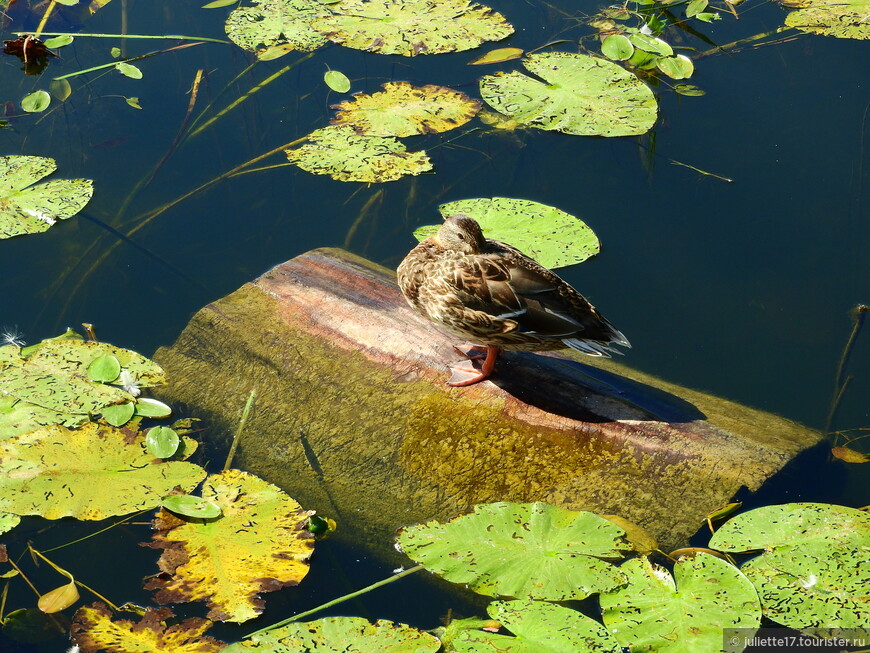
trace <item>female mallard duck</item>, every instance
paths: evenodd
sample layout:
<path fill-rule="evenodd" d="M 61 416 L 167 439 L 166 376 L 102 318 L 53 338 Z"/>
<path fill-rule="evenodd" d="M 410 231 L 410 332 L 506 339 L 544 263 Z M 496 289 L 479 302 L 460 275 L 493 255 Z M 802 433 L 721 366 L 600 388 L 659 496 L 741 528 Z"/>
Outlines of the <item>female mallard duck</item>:
<path fill-rule="evenodd" d="M 461 337 L 486 348 L 484 361 L 478 371 L 471 360 L 484 358 L 483 352 L 473 353 L 457 348 L 472 359 L 452 368 L 453 374 L 447 383 L 452 386 L 470 385 L 488 377 L 493 370 L 497 356 L 502 349 L 537 351 L 571 348 L 589 355 L 609 357 L 613 344 L 630 347 L 628 340 L 615 328 L 578 292 L 554 273 L 509 245 L 485 238 L 476 220 L 462 214 L 449 217 L 434 236 L 423 241 L 409 253 L 398 267 L 398 281 L 405 298 L 416 311 Z"/>

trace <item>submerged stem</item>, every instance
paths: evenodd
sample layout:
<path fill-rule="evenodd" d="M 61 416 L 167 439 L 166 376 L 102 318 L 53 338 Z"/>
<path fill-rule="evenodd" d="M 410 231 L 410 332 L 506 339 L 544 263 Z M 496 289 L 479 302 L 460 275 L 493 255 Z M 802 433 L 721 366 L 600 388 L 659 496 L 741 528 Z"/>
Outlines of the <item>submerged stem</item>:
<path fill-rule="evenodd" d="M 845 376 L 845 371 L 855 343 L 865 319 L 867 313 L 870 309 L 867 305 L 859 304 L 851 311 L 853 322 L 852 329 L 845 345 L 838 364 L 835 380 L 834 393 L 827 416 L 824 431 L 825 438 L 830 435 L 833 421 L 851 377 Z M 837 437 L 835 433 L 834 442 L 836 443 Z"/>
<path fill-rule="evenodd" d="M 223 468 L 224 471 L 228 470 L 230 467 L 243 431 L 246 425 L 257 392 L 253 390 L 250 392 L 234 435 L 234 437 Z"/>

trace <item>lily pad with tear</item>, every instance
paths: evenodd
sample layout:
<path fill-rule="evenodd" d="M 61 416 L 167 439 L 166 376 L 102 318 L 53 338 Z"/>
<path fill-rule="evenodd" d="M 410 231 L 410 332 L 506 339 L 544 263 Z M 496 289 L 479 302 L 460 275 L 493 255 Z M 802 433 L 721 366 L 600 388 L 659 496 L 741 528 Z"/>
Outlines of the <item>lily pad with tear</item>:
<path fill-rule="evenodd" d="M 452 52 L 472 49 L 487 41 L 497 41 L 510 35 L 514 30 L 502 15 L 487 7 L 465 0 L 344 0 L 330 7 L 331 15 L 313 21 L 312 26 L 332 41 L 351 48 L 385 54 L 397 54 L 407 56 Z"/>
<path fill-rule="evenodd" d="M 657 117 L 657 104 L 652 91 L 637 76 L 612 62 L 585 55 L 561 52 L 530 54 L 524 61 L 525 68 L 539 80 L 517 71 L 484 76 L 480 82 L 481 96 L 490 106 L 520 123 L 547 130 L 553 130 L 576 135 L 623 136 L 644 134 L 653 126 Z"/>
<path fill-rule="evenodd" d="M 798 4 L 789 1 L 788 6 L 800 6 L 798 10 L 788 14 L 785 19 L 785 24 L 790 27 L 796 28 L 804 32 L 836 37 L 866 40 L 870 38 L 870 0 L 804 0 Z"/>
<path fill-rule="evenodd" d="M 312 51 L 327 43 L 326 39 L 310 26 L 315 19 L 329 15 L 329 10 L 321 3 L 316 0 L 263 0 L 252 6 L 238 8 L 231 12 L 225 24 L 225 30 L 229 39 L 244 49 L 253 52 L 261 59 L 271 59 L 295 50 Z"/>
<path fill-rule="evenodd" d="M 446 87 L 431 85 L 416 87 L 406 82 L 390 82 L 383 85 L 384 90 L 373 94 L 357 93 L 352 101 L 343 102 L 332 107 L 339 110 L 331 124 L 351 125 L 358 133 L 375 136 L 394 136 L 399 137 L 436 132 L 443 132 L 465 124 L 480 110 L 481 102 L 470 98 L 465 94 Z"/>
<path fill-rule="evenodd" d="M 619 567 L 627 576 L 628 582 L 625 586 L 599 596 L 604 624 L 622 646 L 633 650 L 654 652 L 719 651 L 722 647 L 722 627 L 754 629 L 760 625 L 761 611 L 757 594 L 749 580 L 733 565 L 713 555 L 698 552 L 692 557 L 679 559 L 675 565 L 673 578 L 665 568 L 652 563 L 645 557 L 630 559 Z"/>
<path fill-rule="evenodd" d="M 361 617 L 338 616 L 324 618 L 309 622 L 293 623 L 250 638 L 226 648 L 222 653 L 247 653 L 271 651 L 277 652 L 308 651 L 320 653 L 435 653 L 441 649 L 441 643 L 435 636 L 406 625 L 383 620 L 372 623 Z"/>
<path fill-rule="evenodd" d="M 573 511 L 538 502 L 525 504 L 499 502 L 475 506 L 473 513 L 457 517 L 445 523 L 434 521 L 401 529 L 397 538 L 399 546 L 411 559 L 451 582 L 467 585 L 471 590 L 485 595 L 560 601 L 583 598 L 592 593 L 611 590 L 625 583 L 625 577 L 608 559 L 618 558 L 631 547 L 623 541 L 624 531 L 610 522 L 590 512 Z"/>
<path fill-rule="evenodd" d="M 308 143 L 294 149 L 285 150 L 288 160 L 311 173 L 328 175 L 339 181 L 378 182 L 393 181 L 407 175 L 417 175 L 432 169 L 432 164 L 425 151 L 408 152 L 403 144 L 394 138 L 360 135 L 352 127 L 345 125 L 336 125 L 318 129 L 307 136 Z"/>
<path fill-rule="evenodd" d="M 14 155 L 0 157 L 0 239 L 24 234 L 44 232 L 57 222 L 75 216 L 89 201 L 93 194 L 93 181 L 86 179 L 57 179 L 34 185 L 37 181 L 54 172 L 57 168 L 55 160 L 47 157 Z"/>
<path fill-rule="evenodd" d="M 132 429 L 120 429 L 95 423 L 88 423 L 74 430 L 59 426 L 46 427 L 0 441 L 0 511 L 21 515 L 38 515 L 48 519 L 57 519 L 69 516 L 84 520 L 98 520 L 154 507 L 178 485 L 188 492 L 204 478 L 206 472 L 199 466 L 181 461 L 157 462 L 144 448 L 144 434 Z"/>
<path fill-rule="evenodd" d="M 600 242 L 592 230 L 581 220 L 557 208 L 529 200 L 497 197 L 460 200 L 440 205 L 439 210 L 444 218 L 457 214 L 465 214 L 478 221 L 486 237 L 508 243 L 545 266 L 552 269 L 582 262 L 600 251 Z M 440 225 L 426 225 L 414 231 L 415 237 L 421 241 L 435 234 Z"/>
<path fill-rule="evenodd" d="M 304 528 L 309 515 L 296 502 L 279 488 L 251 474 L 237 470 L 228 470 L 208 477 L 203 485 L 202 499 L 217 505 L 223 513 L 220 518 L 208 521 L 183 521 L 160 512 L 155 522 L 156 533 L 150 547 L 164 549 L 158 565 L 163 573 L 146 582 L 146 589 L 158 590 L 154 597 L 160 604 L 199 601 L 206 601 L 210 607 L 209 620 L 243 622 L 258 616 L 263 609 L 260 593 L 298 584 L 308 572 L 308 561 L 314 549 L 314 536 Z"/>

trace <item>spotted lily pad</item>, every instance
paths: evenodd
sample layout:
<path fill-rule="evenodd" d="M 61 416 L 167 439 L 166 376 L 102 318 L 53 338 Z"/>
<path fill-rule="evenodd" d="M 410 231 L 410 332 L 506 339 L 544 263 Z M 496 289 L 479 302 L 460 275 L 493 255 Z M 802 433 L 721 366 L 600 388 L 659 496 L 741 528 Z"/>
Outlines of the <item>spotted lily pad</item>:
<path fill-rule="evenodd" d="M 205 635 L 212 623 L 206 619 L 190 618 L 176 625 L 166 623 L 175 615 L 168 608 L 148 609 L 138 622 L 116 617 L 105 604 L 100 602 L 77 609 L 70 631 L 73 642 L 83 651 L 146 651 L 150 653 L 217 653 L 225 647 L 225 643 Z"/>
<path fill-rule="evenodd" d="M 722 627 L 755 629 L 760 625 L 761 612 L 757 594 L 749 580 L 733 565 L 713 555 L 698 553 L 692 557 L 682 558 L 674 565 L 674 577 L 665 569 L 652 563 L 645 557 L 630 559 L 619 567 L 628 576 L 628 584 L 611 592 L 602 593 L 600 600 L 604 623 L 621 645 L 632 650 L 653 652 L 720 651 L 722 646 Z"/>
<path fill-rule="evenodd" d="M 77 426 L 89 420 L 89 415 L 59 412 L 7 395 L 0 394 L 0 440 L 33 430 L 39 427 L 58 424 L 69 427 Z"/>
<path fill-rule="evenodd" d="M 870 568 L 866 565 L 867 552 L 870 548 L 870 513 L 846 507 L 814 503 L 793 503 L 783 505 L 762 507 L 739 515 L 726 522 L 711 539 L 710 546 L 725 551 L 738 552 L 764 549 L 764 553 L 746 562 L 741 569 L 757 588 L 765 616 L 786 626 L 800 628 L 817 626 L 862 627 L 870 622 Z"/>
<path fill-rule="evenodd" d="M 332 41 L 351 48 L 386 54 L 396 54 L 408 56 L 469 50 L 486 41 L 497 41 L 513 33 L 513 28 L 502 15 L 484 6 L 465 0 L 344 0 L 330 7 L 331 15 L 313 21 L 311 25 Z"/>
<path fill-rule="evenodd" d="M 786 16 L 785 24 L 805 32 L 837 37 L 837 38 L 870 39 L 870 0 L 804 0 L 798 3 L 792 2 L 787 3 L 789 7 L 799 6 L 800 8 Z"/>
<path fill-rule="evenodd" d="M 654 125 L 657 115 L 657 103 L 651 90 L 632 73 L 612 62 L 590 56 L 563 52 L 531 54 L 523 61 L 526 69 L 541 79 L 536 79 L 517 71 L 484 76 L 480 82 L 481 95 L 490 106 L 520 123 L 543 129 L 578 135 L 621 136 L 644 134 Z"/>
<path fill-rule="evenodd" d="M 244 653 L 272 651 L 276 653 L 303 651 L 323 653 L 436 653 L 441 647 L 441 643 L 435 636 L 406 625 L 382 620 L 372 623 L 360 617 L 329 617 L 309 622 L 293 623 L 253 637 L 224 649 L 224 653 Z"/>
<path fill-rule="evenodd" d="M 462 630 L 452 641 L 453 649 L 458 653 L 574 653 L 581 651 L 592 653 L 621 653 L 622 648 L 608 631 L 598 622 L 576 611 L 561 606 L 539 601 L 494 601 L 486 607 L 490 616 L 515 636 L 509 636 L 484 630 Z"/>
<path fill-rule="evenodd" d="M 219 506 L 224 516 L 211 521 L 183 521 L 166 516 L 162 510 L 155 524 L 157 531 L 150 546 L 164 550 L 158 564 L 163 573 L 147 582 L 146 589 L 158 590 L 154 598 L 160 603 L 206 601 L 211 609 L 207 617 L 213 620 L 243 622 L 255 617 L 263 610 L 263 601 L 258 598 L 259 593 L 298 584 L 308 572 L 308 560 L 313 551 L 315 537 L 304 528 L 309 516 L 296 502 L 277 487 L 251 474 L 237 470 L 229 470 L 208 477 L 203 485 L 202 498 Z"/>
<path fill-rule="evenodd" d="M 475 592 L 492 596 L 525 597 L 555 601 L 584 598 L 592 593 L 613 589 L 625 583 L 624 574 L 604 559 L 621 557 L 622 552 L 630 548 L 622 539 L 624 532 L 612 523 L 590 512 L 577 512 L 541 503 L 523 504 L 501 502 L 476 506 L 473 512 L 443 523 L 435 521 L 402 529 L 398 536 L 398 544 L 409 557 L 451 582 L 465 584 Z"/>
<path fill-rule="evenodd" d="M 144 434 L 132 429 L 120 429 L 95 423 L 87 423 L 78 429 L 72 430 L 59 426 L 41 428 L 0 442 L 0 510 L 19 515 L 38 515 L 50 520 L 68 516 L 84 520 L 97 520 L 154 507 L 177 486 L 189 491 L 203 479 L 206 473 L 199 466 L 180 461 L 158 462 L 144 448 Z"/>
<path fill-rule="evenodd" d="M 0 512 L 0 535 L 4 534 L 10 531 L 20 523 L 20 516 L 13 514 L 4 512 Z"/>
<path fill-rule="evenodd" d="M 270 59 L 294 50 L 311 51 L 327 43 L 326 39 L 310 26 L 311 21 L 329 15 L 328 9 L 321 3 L 316 0 L 263 0 L 250 7 L 240 7 L 231 12 L 225 24 L 225 30 L 229 39 L 244 49 L 255 53 L 260 59 Z"/>
<path fill-rule="evenodd" d="M 93 181 L 85 179 L 54 180 L 39 184 L 32 185 L 57 169 L 55 160 L 47 157 L 14 155 L 0 157 L 0 238 L 45 231 L 58 221 L 72 217 L 87 204 L 93 193 Z"/>
<path fill-rule="evenodd" d="M 403 136 L 446 131 L 462 125 L 472 118 L 480 109 L 480 102 L 470 98 L 465 94 L 446 87 L 431 85 L 416 87 L 406 82 L 390 82 L 383 85 L 384 90 L 373 94 L 357 93 L 352 101 L 346 101 L 334 106 L 339 111 L 331 123 L 352 126 L 358 133 L 375 136 Z"/>
<path fill-rule="evenodd" d="M 351 127 L 344 124 L 322 128 L 309 134 L 307 144 L 285 151 L 289 161 L 314 174 L 326 174 L 339 181 L 378 182 L 393 181 L 407 175 L 417 175 L 432 169 L 432 164 L 425 151 L 408 152 L 403 144 L 394 138 L 360 135 Z"/>
<path fill-rule="evenodd" d="M 465 214 L 478 221 L 486 237 L 508 243 L 552 270 L 581 262 L 600 252 L 600 244 L 596 235 L 584 222 L 560 209 L 529 200 L 496 197 L 454 201 L 440 206 L 439 210 L 444 218 L 457 214 Z M 413 234 L 421 241 L 435 234 L 439 225 L 428 225 L 418 228 Z"/>

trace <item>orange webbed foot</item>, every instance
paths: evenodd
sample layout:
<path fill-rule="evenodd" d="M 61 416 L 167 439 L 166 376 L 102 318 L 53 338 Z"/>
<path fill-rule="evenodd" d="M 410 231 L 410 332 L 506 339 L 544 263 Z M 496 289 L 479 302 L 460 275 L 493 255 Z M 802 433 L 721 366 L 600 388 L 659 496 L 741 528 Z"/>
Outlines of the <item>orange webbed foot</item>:
<path fill-rule="evenodd" d="M 451 367 L 452 375 L 446 384 L 452 387 L 468 386 L 488 378 L 493 371 L 497 357 L 500 352 L 500 347 L 488 346 L 483 351 L 472 346 L 453 347 L 457 352 L 468 357 L 469 359 Z M 473 360 L 484 359 L 480 369 L 474 366 Z"/>

